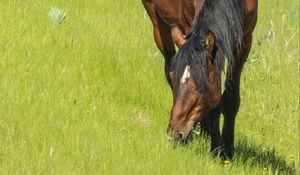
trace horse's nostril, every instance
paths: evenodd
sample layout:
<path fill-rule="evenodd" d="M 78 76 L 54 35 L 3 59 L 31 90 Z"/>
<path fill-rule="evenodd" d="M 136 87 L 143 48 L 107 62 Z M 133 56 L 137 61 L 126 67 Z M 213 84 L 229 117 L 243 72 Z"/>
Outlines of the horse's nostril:
<path fill-rule="evenodd" d="M 175 130 L 171 127 L 169 126 L 167 129 L 167 135 L 168 139 L 173 139 L 178 140 L 176 141 L 183 140 L 184 138 L 184 134 L 181 132 L 177 132 L 179 131 L 175 132 L 177 131 Z"/>
<path fill-rule="evenodd" d="M 177 136 L 178 139 L 183 139 L 183 134 L 182 133 L 178 133 Z"/>

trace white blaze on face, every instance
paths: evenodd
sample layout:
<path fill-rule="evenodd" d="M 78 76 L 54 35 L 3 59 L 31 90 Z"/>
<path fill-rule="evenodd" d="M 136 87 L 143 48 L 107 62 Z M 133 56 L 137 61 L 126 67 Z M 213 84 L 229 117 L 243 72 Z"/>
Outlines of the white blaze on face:
<path fill-rule="evenodd" d="M 180 81 L 182 84 L 185 83 L 187 78 L 190 78 L 190 66 L 186 66 L 185 70 L 184 71 L 183 75 Z"/>

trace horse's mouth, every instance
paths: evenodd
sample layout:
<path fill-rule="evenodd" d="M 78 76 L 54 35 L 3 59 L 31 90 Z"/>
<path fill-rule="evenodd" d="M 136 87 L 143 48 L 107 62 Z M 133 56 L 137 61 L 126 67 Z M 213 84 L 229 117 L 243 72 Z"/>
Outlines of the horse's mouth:
<path fill-rule="evenodd" d="M 187 123 L 186 133 L 188 133 L 181 139 L 185 142 L 189 142 L 192 141 L 193 137 L 194 123 L 195 122 L 191 121 Z"/>
<path fill-rule="evenodd" d="M 193 128 L 187 135 L 186 137 L 183 141 L 184 143 L 188 143 L 192 141 L 193 139 Z"/>

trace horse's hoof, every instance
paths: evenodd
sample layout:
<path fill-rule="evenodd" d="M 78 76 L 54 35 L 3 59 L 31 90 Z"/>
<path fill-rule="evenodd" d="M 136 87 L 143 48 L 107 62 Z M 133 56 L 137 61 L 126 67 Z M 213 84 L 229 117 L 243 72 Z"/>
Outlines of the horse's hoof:
<path fill-rule="evenodd" d="M 232 145 L 228 145 L 230 146 L 223 146 L 223 148 L 221 152 L 221 158 L 224 160 L 232 160 L 232 159 L 234 155 L 234 146 Z"/>

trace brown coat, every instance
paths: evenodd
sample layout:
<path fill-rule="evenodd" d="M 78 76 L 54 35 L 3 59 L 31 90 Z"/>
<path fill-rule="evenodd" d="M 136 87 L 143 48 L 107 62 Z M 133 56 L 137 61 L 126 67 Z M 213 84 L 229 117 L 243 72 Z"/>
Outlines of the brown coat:
<path fill-rule="evenodd" d="M 176 53 L 174 45 L 175 44 L 180 48 L 184 44 L 185 40 L 184 36 L 189 32 L 195 16 L 197 16 L 199 12 L 203 5 L 204 0 L 141 0 L 152 22 L 153 26 L 153 30 L 155 42 L 157 46 L 165 58 L 165 71 L 168 82 L 170 82 L 169 71 L 169 64 L 171 59 Z"/>

